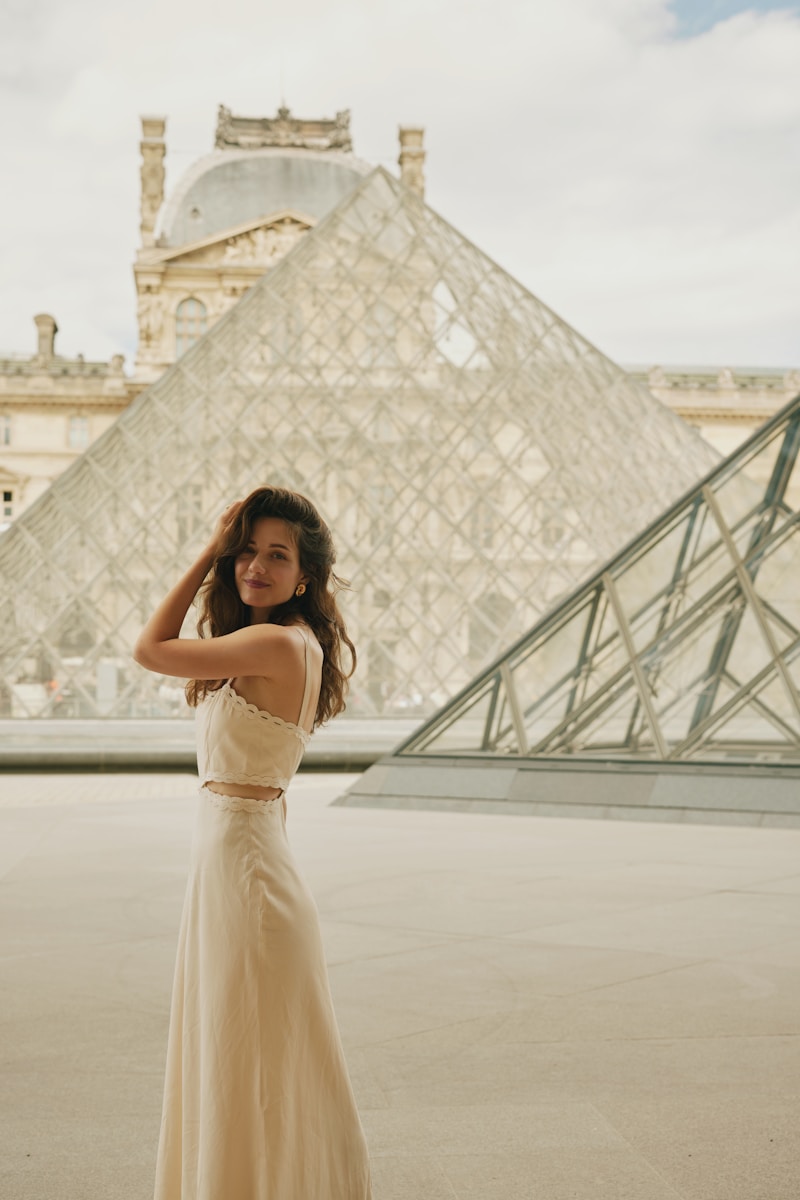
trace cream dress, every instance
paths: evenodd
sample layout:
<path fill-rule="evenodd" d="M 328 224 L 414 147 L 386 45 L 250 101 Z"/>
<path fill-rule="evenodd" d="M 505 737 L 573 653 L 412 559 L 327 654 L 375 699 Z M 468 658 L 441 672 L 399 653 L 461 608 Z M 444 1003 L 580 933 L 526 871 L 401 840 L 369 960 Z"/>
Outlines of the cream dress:
<path fill-rule="evenodd" d="M 315 902 L 299 873 L 287 838 L 285 794 L 269 802 L 219 795 L 201 785 L 174 976 L 163 1107 L 156 1172 L 155 1200 L 371 1200 L 368 1155 L 334 1015 Z M 284 721 L 246 702 L 229 684 L 210 694 L 197 709 L 198 761 L 201 784 L 213 781 L 285 788 L 296 771 L 309 738 L 308 644 L 305 633 L 306 683 L 298 724 Z"/>

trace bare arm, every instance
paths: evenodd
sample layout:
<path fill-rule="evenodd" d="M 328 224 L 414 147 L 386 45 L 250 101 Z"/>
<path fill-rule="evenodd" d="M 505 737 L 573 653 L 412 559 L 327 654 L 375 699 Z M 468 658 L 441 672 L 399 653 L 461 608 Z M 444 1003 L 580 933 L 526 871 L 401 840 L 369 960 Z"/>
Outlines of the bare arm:
<path fill-rule="evenodd" d="M 220 532 L 232 512 L 229 508 L 221 520 L 213 538 L 195 562 L 166 596 L 145 625 L 134 647 L 133 658 L 138 664 L 156 673 L 184 678 L 209 679 L 231 678 L 240 675 L 259 675 L 269 678 L 280 677 L 297 665 L 298 639 L 287 628 L 276 625 L 249 626 L 223 636 L 206 639 L 180 637 L 180 631 L 190 605 L 213 564 Z"/>
<path fill-rule="evenodd" d="M 180 630 L 189 608 L 214 562 L 214 545 L 209 544 L 194 563 L 167 595 L 144 626 L 134 648 L 133 655 L 135 661 L 147 669 L 168 674 L 184 674 L 167 670 L 163 664 L 163 650 L 169 643 L 179 641 Z"/>
<path fill-rule="evenodd" d="M 164 618 L 165 624 L 174 610 L 169 607 L 189 576 L 189 572 L 162 603 L 145 627 L 136 644 L 133 657 L 139 664 L 156 673 L 183 678 L 208 679 L 232 678 L 241 675 L 257 675 L 269 679 L 284 679 L 296 669 L 301 652 L 299 639 L 290 628 L 276 625 L 262 624 L 242 628 L 232 633 L 207 639 L 171 637 L 157 638 L 152 632 Z"/>

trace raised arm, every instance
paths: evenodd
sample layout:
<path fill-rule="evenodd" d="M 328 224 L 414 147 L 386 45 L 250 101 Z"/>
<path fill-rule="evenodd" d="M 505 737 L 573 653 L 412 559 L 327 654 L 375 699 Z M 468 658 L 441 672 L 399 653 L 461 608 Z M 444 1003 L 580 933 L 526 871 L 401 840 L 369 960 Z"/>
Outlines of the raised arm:
<path fill-rule="evenodd" d="M 263 624 L 245 627 L 229 634 L 212 638 L 180 638 L 180 632 L 187 612 L 213 564 L 220 539 L 239 505 L 232 505 L 223 515 L 211 540 L 194 563 L 166 596 L 145 625 L 134 647 L 133 658 L 140 665 L 156 673 L 184 678 L 207 679 L 231 678 L 240 675 L 259 675 L 269 678 L 279 677 L 297 663 L 297 638 L 284 626 Z"/>

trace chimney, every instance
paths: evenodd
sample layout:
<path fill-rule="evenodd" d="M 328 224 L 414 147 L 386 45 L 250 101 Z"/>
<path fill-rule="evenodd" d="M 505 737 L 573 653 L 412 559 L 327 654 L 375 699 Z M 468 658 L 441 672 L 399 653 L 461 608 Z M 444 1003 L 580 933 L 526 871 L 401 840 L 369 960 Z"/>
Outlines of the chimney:
<path fill-rule="evenodd" d="M 142 155 L 141 174 L 141 225 L 142 245 L 146 247 L 155 245 L 154 231 L 157 216 L 164 199 L 164 181 L 165 177 L 164 160 L 166 149 L 164 138 L 166 123 L 166 117 L 141 117 L 142 135 L 140 150 Z"/>
<path fill-rule="evenodd" d="M 55 318 L 48 314 L 38 314 L 34 318 L 38 334 L 38 346 L 37 357 L 41 362 L 50 363 L 54 357 L 54 348 L 55 334 L 59 331 Z"/>
<path fill-rule="evenodd" d="M 401 181 L 424 199 L 424 176 L 423 169 L 426 153 L 423 147 L 424 127 L 399 127 L 400 154 L 398 160 L 401 171 Z"/>

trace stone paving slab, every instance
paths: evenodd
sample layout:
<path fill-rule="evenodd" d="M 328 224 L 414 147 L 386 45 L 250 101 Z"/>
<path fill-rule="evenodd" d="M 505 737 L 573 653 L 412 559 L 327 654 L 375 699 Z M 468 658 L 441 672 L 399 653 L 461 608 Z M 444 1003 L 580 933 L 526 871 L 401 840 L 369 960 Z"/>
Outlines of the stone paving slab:
<path fill-rule="evenodd" d="M 797 1200 L 800 1169 L 800 831 L 720 826 L 689 826 L 331 806 L 353 777 L 302 775 L 290 792 L 289 836 L 319 905 L 337 1012 L 373 1161 L 375 1200 Z M 172 973 L 197 781 L 187 775 L 0 775 L 0 1196 L 7 1200 L 146 1200 L 152 1193 Z"/>

